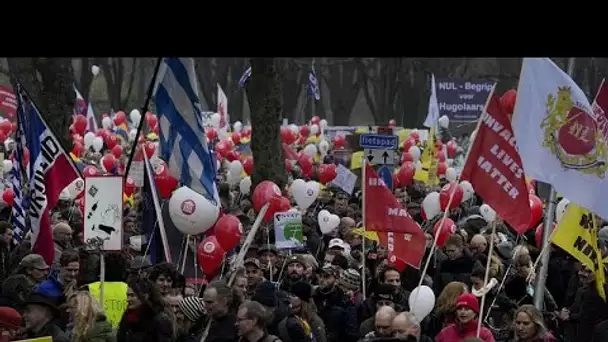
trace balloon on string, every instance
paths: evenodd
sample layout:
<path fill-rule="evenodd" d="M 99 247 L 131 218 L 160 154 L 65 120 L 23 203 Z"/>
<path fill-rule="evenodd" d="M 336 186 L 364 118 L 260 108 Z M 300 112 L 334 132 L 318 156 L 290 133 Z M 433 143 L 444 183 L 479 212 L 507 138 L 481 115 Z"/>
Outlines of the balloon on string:
<path fill-rule="evenodd" d="M 410 311 L 415 317 L 418 322 L 422 322 L 432 311 L 435 306 L 435 296 L 433 290 L 429 287 L 425 285 L 414 288 L 409 296 L 408 300 Z"/>
<path fill-rule="evenodd" d="M 82 135 L 86 131 L 87 121 L 86 123 L 86 118 L 83 114 L 78 114 L 74 116 L 73 123 L 74 132 Z"/>
<path fill-rule="evenodd" d="M 95 137 L 93 141 L 92 147 L 95 152 L 99 152 L 102 150 L 103 146 L 103 138 L 99 137 Z"/>
<path fill-rule="evenodd" d="M 112 154 L 113 154 L 115 158 L 120 158 L 122 154 L 123 150 L 121 146 L 119 145 L 117 145 L 112 148 Z"/>
<path fill-rule="evenodd" d="M 240 192 L 244 195 L 248 195 L 250 193 L 252 182 L 250 177 L 249 176 L 242 178 L 239 184 L 239 188 Z"/>
<path fill-rule="evenodd" d="M 9 206 L 12 206 L 14 203 L 14 192 L 12 188 L 8 187 L 6 189 L 5 187 L 3 194 L 2 193 L 2 198 L 5 204 Z"/>
<path fill-rule="evenodd" d="M 463 199 L 464 191 L 458 184 L 454 183 L 448 183 L 441 189 L 440 194 L 440 207 L 442 211 L 447 211 L 459 207 Z M 451 203 L 449 198 L 453 196 L 452 201 L 451 199 Z"/>
<path fill-rule="evenodd" d="M 102 127 L 106 129 L 110 129 L 112 126 L 112 120 L 106 113 L 102 119 Z"/>
<path fill-rule="evenodd" d="M 345 144 L 345 137 L 341 135 L 337 135 L 332 138 L 332 142 L 334 147 L 334 149 L 339 149 L 344 148 Z"/>
<path fill-rule="evenodd" d="M 320 229 L 323 234 L 330 234 L 333 230 L 337 228 L 340 223 L 340 218 L 336 215 L 331 213 L 324 209 L 319 212 L 317 217 L 318 219 L 318 224 Z"/>
<path fill-rule="evenodd" d="M 453 220 L 448 217 L 440 219 L 435 223 L 433 230 L 433 234 L 436 238 L 437 243 L 437 247 L 444 248 L 445 243 L 449 237 L 453 235 L 456 231 L 456 226 Z M 440 235 L 437 237 L 438 233 Z"/>
<path fill-rule="evenodd" d="M 158 123 L 158 119 L 156 115 L 155 114 L 151 114 L 146 116 L 147 123 L 149 127 L 153 127 L 157 125 Z"/>
<path fill-rule="evenodd" d="M 228 151 L 224 157 L 226 157 L 224 158 L 230 162 L 237 161 L 241 162 L 240 161 L 240 153 L 236 151 L 232 150 L 230 151 Z"/>
<path fill-rule="evenodd" d="M 111 154 L 107 154 L 101 158 L 101 165 L 103 169 L 107 172 L 110 172 L 115 168 L 116 164 L 116 158 Z"/>
<path fill-rule="evenodd" d="M 446 147 L 447 153 L 447 157 L 453 159 L 456 155 L 457 150 L 457 146 L 456 142 L 452 141 L 451 141 L 449 142 L 448 142 Z"/>
<path fill-rule="evenodd" d="M 129 114 L 132 123 L 136 126 L 138 126 L 140 122 L 141 118 L 141 114 L 139 110 L 138 109 L 134 109 L 130 112 L 130 116 Z"/>
<path fill-rule="evenodd" d="M 461 188 L 464 190 L 463 197 L 463 201 L 467 201 L 472 198 L 473 198 L 475 192 L 474 191 L 472 184 L 468 181 L 464 180 L 466 181 L 461 181 L 460 184 Z"/>
<path fill-rule="evenodd" d="M 455 168 L 450 167 L 448 168 L 447 169 L 445 175 L 446 180 L 450 182 L 454 182 L 457 180 L 458 176 L 457 172 Z"/>
<path fill-rule="evenodd" d="M 178 180 L 167 172 L 163 173 L 163 174 L 155 176 L 155 181 L 160 195 L 162 199 L 168 199 L 171 195 L 178 185 Z"/>
<path fill-rule="evenodd" d="M 113 149 L 118 143 L 119 142 L 117 136 L 114 134 L 109 134 L 105 139 L 106 144 L 109 149 Z"/>
<path fill-rule="evenodd" d="M 444 153 L 442 151 L 438 151 L 436 154 L 436 159 L 440 162 L 444 162 L 446 161 L 446 157 Z"/>
<path fill-rule="evenodd" d="M 203 233 L 214 225 L 218 218 L 220 210 L 220 204 L 211 201 L 186 186 L 183 186 L 175 191 L 169 200 L 169 213 L 172 221 L 177 229 L 183 233 L 189 235 L 195 235 Z"/>
<path fill-rule="evenodd" d="M 244 160 L 242 165 L 244 170 L 246 174 L 250 176 L 253 172 L 255 168 L 253 156 L 246 156 L 248 157 Z"/>
<path fill-rule="evenodd" d="M 287 212 L 290 208 L 290 203 L 289 199 L 283 196 L 278 195 L 273 197 L 269 201 L 270 205 L 266 213 L 263 218 L 263 222 L 267 223 L 274 221 L 274 214 L 280 212 Z"/>
<path fill-rule="evenodd" d="M 220 269 L 224 258 L 225 252 L 220 245 L 215 236 L 207 236 L 202 240 L 198 246 L 197 251 L 197 260 L 200 267 L 203 273 L 206 277 L 210 279 L 215 276 Z"/>
<path fill-rule="evenodd" d="M 206 130 L 206 134 L 207 138 L 211 141 L 215 140 L 217 137 L 217 131 L 213 128 L 207 128 Z"/>
<path fill-rule="evenodd" d="M 281 141 L 289 145 L 293 143 L 294 143 L 297 138 L 297 136 L 294 136 L 293 132 L 287 127 L 281 127 L 280 130 Z"/>
<path fill-rule="evenodd" d="M 310 125 L 315 124 L 319 124 L 321 119 L 320 118 L 318 115 L 316 115 L 312 117 L 310 123 L 312 124 Z"/>
<path fill-rule="evenodd" d="M 72 152 L 76 157 L 80 157 L 84 149 L 83 145 L 79 142 L 74 142 L 72 150 Z"/>
<path fill-rule="evenodd" d="M 325 119 L 321 119 L 319 122 L 319 127 L 323 129 L 326 129 L 328 126 L 328 121 Z"/>
<path fill-rule="evenodd" d="M 313 157 L 305 153 L 302 153 L 300 157 L 298 159 L 298 164 L 300 167 L 303 175 L 309 175 L 312 173 L 313 165 Z"/>
<path fill-rule="evenodd" d="M 321 164 L 317 170 L 318 174 L 319 182 L 324 185 L 334 180 L 337 176 L 337 168 L 335 164 Z"/>
<path fill-rule="evenodd" d="M 236 145 L 237 144 L 239 144 L 241 139 L 241 135 L 237 132 L 232 132 L 231 137 L 232 142 Z"/>
<path fill-rule="evenodd" d="M 441 211 L 441 207 L 439 197 L 440 199 L 440 194 L 436 191 L 430 193 L 423 199 L 421 207 L 421 214 L 424 220 L 430 220 L 437 216 Z"/>
<path fill-rule="evenodd" d="M 328 153 L 329 149 L 330 146 L 328 141 L 324 140 L 323 140 L 319 142 L 318 146 L 318 150 L 322 155 L 326 155 Z"/>
<path fill-rule="evenodd" d="M 397 174 L 397 178 L 401 186 L 407 186 L 412 184 L 415 174 L 416 170 L 415 165 L 411 162 L 404 162 L 400 168 L 399 169 Z"/>
<path fill-rule="evenodd" d="M 132 129 L 131 131 L 130 129 L 129 136 L 129 141 L 134 141 L 137 135 L 137 131 L 136 129 Z"/>
<path fill-rule="evenodd" d="M 444 177 L 448 167 L 446 163 L 438 163 L 437 168 L 437 176 L 439 177 Z"/>
<path fill-rule="evenodd" d="M 414 162 L 414 159 L 412 155 L 408 152 L 403 152 L 401 157 L 401 161 L 402 163 L 409 162 Z"/>
<path fill-rule="evenodd" d="M 558 224 L 560 222 L 564 215 L 570 202 L 567 198 L 562 198 L 557 204 L 555 210 L 555 220 Z"/>
<path fill-rule="evenodd" d="M 316 135 L 320 133 L 320 129 L 318 125 L 319 124 L 312 124 L 310 127 L 310 134 L 315 135 Z"/>
<path fill-rule="evenodd" d="M 99 171 L 98 170 L 95 166 L 89 165 L 84 168 L 82 174 L 83 172 L 83 177 L 85 178 L 93 176 L 97 176 L 99 175 Z"/>
<path fill-rule="evenodd" d="M 306 182 L 301 179 L 295 179 L 290 186 L 290 190 L 293 197 L 300 210 L 305 210 L 309 208 L 319 196 L 319 187 L 317 183 L 312 181 Z"/>
<path fill-rule="evenodd" d="M 450 120 L 449 120 L 448 116 L 444 115 L 438 119 L 438 123 L 441 128 L 448 128 Z"/>
<path fill-rule="evenodd" d="M 413 146 L 409 148 L 408 152 L 411 154 L 415 161 L 419 160 L 421 156 L 421 152 L 419 147 L 417 146 Z"/>
<path fill-rule="evenodd" d="M 118 111 L 115 115 L 114 120 L 114 124 L 115 126 L 119 126 L 124 123 L 126 122 L 126 114 L 123 112 L 125 111 Z"/>
<path fill-rule="evenodd" d="M 407 138 L 403 143 L 402 147 L 404 152 L 408 152 L 411 150 L 409 149 L 416 145 L 416 143 L 414 139 Z"/>
<path fill-rule="evenodd" d="M 307 144 L 303 151 L 307 154 L 311 156 L 315 156 L 317 153 L 317 149 L 315 145 L 313 144 Z"/>
<path fill-rule="evenodd" d="M 241 223 L 237 217 L 232 215 L 222 215 L 215 224 L 214 227 L 215 236 L 219 245 L 225 250 L 230 250 L 237 246 L 242 238 L 243 232 L 243 228 Z"/>
<path fill-rule="evenodd" d="M 130 177 L 127 177 L 124 184 L 123 191 L 125 195 L 130 196 L 134 193 L 135 188 L 135 184 L 134 180 Z"/>
<path fill-rule="evenodd" d="M 266 180 L 258 184 L 254 189 L 252 196 L 252 202 L 254 210 L 259 213 L 263 206 L 269 203 L 270 199 L 274 197 L 281 196 L 281 190 L 274 182 Z"/>
<path fill-rule="evenodd" d="M 529 201 L 531 213 L 531 218 L 529 227 L 533 227 L 537 225 L 540 221 L 542 217 L 543 213 L 544 206 L 542 201 L 538 196 L 529 194 Z"/>
<path fill-rule="evenodd" d="M 226 141 L 219 141 L 215 146 L 215 152 L 217 153 L 218 157 L 218 159 L 222 159 L 232 148 L 231 147 Z"/>
<path fill-rule="evenodd" d="M 228 167 L 228 171 L 232 173 L 240 176 L 240 175 L 243 171 L 243 164 L 239 161 L 231 161 Z"/>
<path fill-rule="evenodd" d="M 491 223 L 495 221 L 497 216 L 496 211 L 487 204 L 482 204 L 479 209 L 481 216 L 484 218 L 486 222 Z"/>

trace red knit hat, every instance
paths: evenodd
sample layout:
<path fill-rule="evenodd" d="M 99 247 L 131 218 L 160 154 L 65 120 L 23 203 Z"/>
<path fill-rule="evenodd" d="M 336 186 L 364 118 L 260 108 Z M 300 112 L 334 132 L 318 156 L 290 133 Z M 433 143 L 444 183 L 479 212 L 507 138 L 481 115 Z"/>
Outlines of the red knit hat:
<path fill-rule="evenodd" d="M 17 329 L 21 327 L 22 323 L 22 318 L 20 314 L 15 310 L 9 307 L 0 307 L 0 327 L 5 327 L 13 329 Z"/>
<path fill-rule="evenodd" d="M 476 297 L 472 294 L 468 293 L 465 293 L 458 296 L 456 308 L 463 307 L 467 307 L 472 310 L 476 313 L 479 313 L 479 305 Z"/>

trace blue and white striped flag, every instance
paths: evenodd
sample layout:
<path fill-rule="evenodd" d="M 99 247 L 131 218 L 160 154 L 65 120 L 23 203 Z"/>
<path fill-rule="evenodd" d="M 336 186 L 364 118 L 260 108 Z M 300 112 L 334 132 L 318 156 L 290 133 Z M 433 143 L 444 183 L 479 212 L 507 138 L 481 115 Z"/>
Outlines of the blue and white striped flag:
<path fill-rule="evenodd" d="M 316 100 L 320 100 L 320 90 L 317 79 L 315 69 L 313 64 L 309 73 L 309 92 L 312 97 L 313 95 Z"/>
<path fill-rule="evenodd" d="M 24 207 L 26 203 L 24 196 L 22 192 L 23 184 L 28 183 L 22 181 L 22 175 L 23 147 L 26 146 L 26 138 L 23 129 L 23 124 L 18 115 L 17 122 L 17 128 L 15 134 L 15 145 L 13 167 L 10 173 L 11 182 L 14 194 L 14 203 L 12 207 L 11 223 L 14 233 L 13 238 L 14 244 L 20 244 L 26 229 L 26 220 L 25 215 L 26 211 Z"/>
<path fill-rule="evenodd" d="M 219 200 L 215 182 L 216 166 L 208 147 L 201 117 L 202 110 L 198 95 L 198 90 L 195 75 L 194 62 L 193 58 L 165 58 L 159 67 L 154 93 L 159 121 L 160 155 L 162 159 L 166 161 L 172 174 L 176 178 L 184 185 L 189 187 L 194 191 L 219 205 Z"/>
<path fill-rule="evenodd" d="M 238 84 L 239 88 L 243 88 L 251 76 L 252 69 L 251 66 L 247 68 L 240 78 L 238 82 Z"/>

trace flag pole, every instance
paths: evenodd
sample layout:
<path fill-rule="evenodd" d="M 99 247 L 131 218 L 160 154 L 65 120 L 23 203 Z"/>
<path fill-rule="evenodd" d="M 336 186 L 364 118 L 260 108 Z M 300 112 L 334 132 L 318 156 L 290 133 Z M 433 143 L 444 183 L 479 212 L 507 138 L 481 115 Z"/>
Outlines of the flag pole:
<path fill-rule="evenodd" d="M 140 121 L 138 126 L 136 135 L 134 138 L 132 147 L 128 161 L 126 166 L 124 175 L 125 179 L 128 177 L 130 169 L 137 147 L 138 139 L 141 134 L 142 129 L 146 113 L 147 113 L 156 83 L 157 78 L 159 69 L 163 58 L 158 56 L 154 71 L 147 93 L 146 99 L 142 108 Z"/>
<path fill-rule="evenodd" d="M 556 191 L 552 185 L 550 185 L 550 193 L 547 211 L 545 214 L 543 233 L 542 239 L 543 237 L 542 249 L 545 251 L 541 258 L 541 268 L 537 274 L 534 298 L 534 306 L 541 311 L 543 309 L 545 288 L 548 270 L 548 266 L 550 258 L 551 252 L 550 239 L 552 231 L 557 195 Z M 575 63 L 575 57 L 569 58 L 567 71 L 569 76 L 573 79 Z"/>

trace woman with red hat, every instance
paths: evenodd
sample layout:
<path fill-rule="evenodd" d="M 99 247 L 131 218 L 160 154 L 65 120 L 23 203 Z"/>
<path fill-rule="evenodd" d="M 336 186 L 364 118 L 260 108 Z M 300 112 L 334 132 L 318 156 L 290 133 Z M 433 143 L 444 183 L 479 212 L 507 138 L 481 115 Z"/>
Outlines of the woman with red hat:
<path fill-rule="evenodd" d="M 441 330 L 439 334 L 436 337 L 436 342 L 461 342 L 470 337 L 476 337 L 478 324 L 479 305 L 476 297 L 472 294 L 468 293 L 464 293 L 459 296 L 457 300 L 456 311 L 456 322 Z M 490 330 L 482 326 L 480 331 L 479 338 L 485 342 L 494 342 L 495 340 Z"/>

